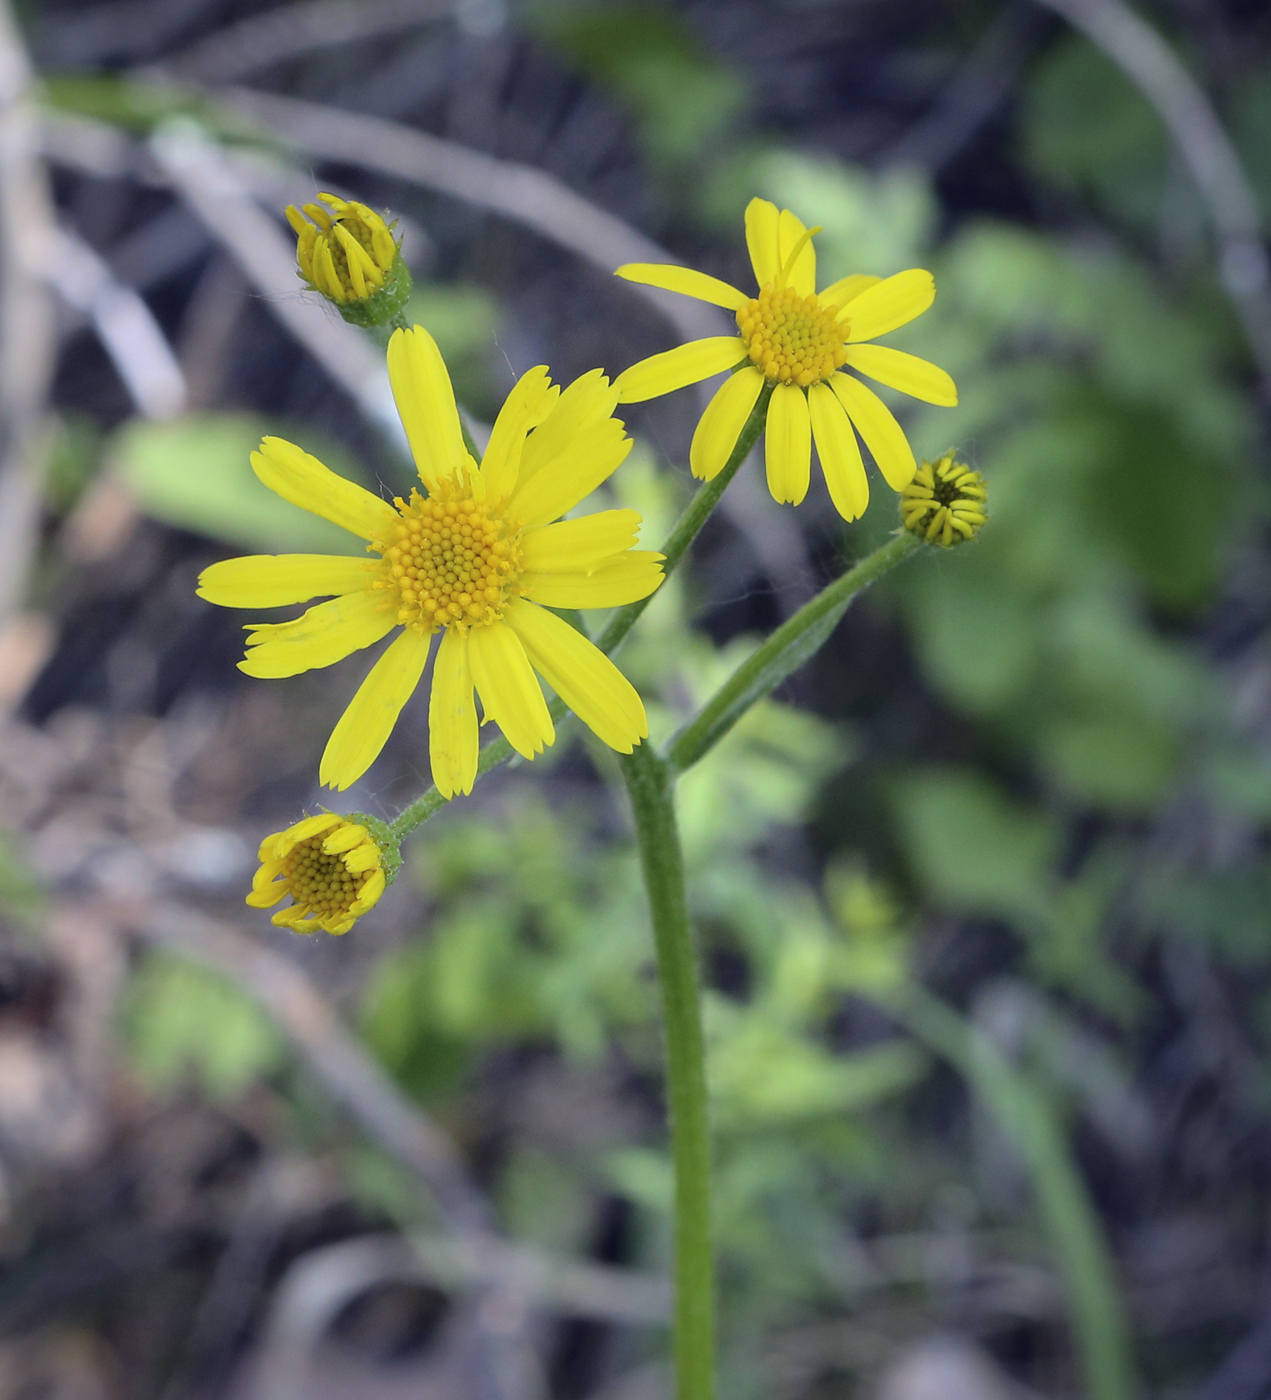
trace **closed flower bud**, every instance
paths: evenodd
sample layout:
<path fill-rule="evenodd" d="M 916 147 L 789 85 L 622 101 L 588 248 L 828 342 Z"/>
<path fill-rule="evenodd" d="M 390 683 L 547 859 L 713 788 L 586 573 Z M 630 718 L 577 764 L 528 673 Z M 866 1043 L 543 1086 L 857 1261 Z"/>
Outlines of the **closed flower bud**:
<path fill-rule="evenodd" d="M 399 317 L 412 289 L 412 280 L 390 226 L 368 206 L 326 193 L 319 196 L 325 205 L 309 202 L 302 210 L 290 205 L 285 213 L 298 238 L 297 259 L 300 274 L 307 284 L 337 306 L 344 319 L 363 328 L 392 324 Z"/>
<path fill-rule="evenodd" d="M 900 512 L 904 528 L 928 543 L 947 548 L 972 539 L 987 522 L 988 516 L 986 483 L 980 473 L 957 461 L 951 449 L 933 463 L 923 462 L 908 485 L 901 493 Z"/>

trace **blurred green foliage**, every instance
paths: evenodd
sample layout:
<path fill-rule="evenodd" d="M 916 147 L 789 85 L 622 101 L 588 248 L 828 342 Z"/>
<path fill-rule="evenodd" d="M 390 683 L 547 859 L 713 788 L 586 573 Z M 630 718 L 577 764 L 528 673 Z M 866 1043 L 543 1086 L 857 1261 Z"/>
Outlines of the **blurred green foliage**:
<path fill-rule="evenodd" d="M 146 513 L 168 524 L 200 533 L 227 545 L 262 552 L 306 551 L 345 554 L 360 553 L 361 541 L 339 527 L 282 499 L 262 484 L 253 473 L 249 459 L 267 433 L 296 441 L 340 474 L 356 474 L 341 468 L 344 450 L 328 442 L 316 443 L 311 430 L 302 432 L 246 414 L 215 413 L 191 416 L 170 422 L 132 421 L 120 430 L 108 448 L 113 465 Z"/>
<path fill-rule="evenodd" d="M 741 73 L 707 52 L 680 11 L 664 3 L 578 3 L 542 0 L 527 7 L 526 19 L 532 31 L 551 44 L 570 64 L 623 105 L 632 116 L 652 173 L 669 178 L 702 164 L 720 149 L 732 123 L 747 104 L 747 85 Z"/>
<path fill-rule="evenodd" d="M 124 1016 L 125 1031 L 135 1069 L 152 1088 L 162 1089 L 191 1080 L 213 1098 L 231 1098 L 276 1070 L 283 1061 L 282 1041 L 272 1025 L 240 989 L 211 972 L 172 955 L 154 952 L 147 954 L 130 985 Z"/>

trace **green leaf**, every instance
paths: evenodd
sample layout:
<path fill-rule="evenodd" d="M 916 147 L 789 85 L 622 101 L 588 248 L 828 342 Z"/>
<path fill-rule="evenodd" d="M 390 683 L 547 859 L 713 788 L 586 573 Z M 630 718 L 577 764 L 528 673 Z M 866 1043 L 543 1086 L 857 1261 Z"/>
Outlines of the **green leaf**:
<path fill-rule="evenodd" d="M 231 1098 L 277 1067 L 282 1059 L 282 1041 L 261 1011 L 234 986 L 202 968 L 163 954 L 148 955 L 131 989 L 125 1019 L 134 1066 L 142 1078 L 152 1085 L 164 1089 L 191 1073 L 213 1097 Z"/>
<path fill-rule="evenodd" d="M 266 432 L 279 430 L 249 415 L 208 414 L 165 423 L 135 421 L 122 428 L 110 446 L 111 461 L 146 513 L 168 524 L 203 535 L 227 545 L 255 552 L 313 552 L 361 554 L 364 541 L 339 527 L 280 498 L 261 483 L 252 471 L 249 458 Z M 316 453 L 337 471 L 339 450 L 322 443 Z"/>
<path fill-rule="evenodd" d="M 932 897 L 951 908 L 968 913 L 1034 917 L 1045 909 L 1045 892 L 1058 851 L 1059 832 L 1052 818 L 1039 810 L 1008 799 L 986 779 L 973 771 L 952 768 L 915 774 L 898 781 L 896 796 L 902 839 L 913 868 Z"/>

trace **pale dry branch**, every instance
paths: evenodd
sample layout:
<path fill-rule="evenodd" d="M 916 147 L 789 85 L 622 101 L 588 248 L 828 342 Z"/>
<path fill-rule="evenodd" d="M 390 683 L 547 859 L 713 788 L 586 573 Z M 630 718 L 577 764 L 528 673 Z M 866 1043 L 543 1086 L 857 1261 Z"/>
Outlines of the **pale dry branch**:
<path fill-rule="evenodd" d="M 231 82 L 306 53 L 393 34 L 450 16 L 456 8 L 451 0 L 318 0 L 314 3 L 289 5 L 255 15 L 223 28 L 163 61 L 157 70 L 166 76 L 202 83 Z"/>
<path fill-rule="evenodd" d="M 69 229 L 55 229 L 49 245 L 48 277 L 51 284 L 67 303 L 87 316 L 139 413 L 153 420 L 166 420 L 180 415 L 187 407 L 187 391 L 183 372 L 161 329 L 143 298 L 131 287 L 117 279 L 109 267 L 85 241 Z"/>
<path fill-rule="evenodd" d="M 40 156 L 33 72 L 8 0 L 0 0 L 0 631 L 21 606 L 37 536 L 44 469 L 48 451 L 47 403 L 56 356 L 53 308 L 44 275 L 49 241 L 55 228 L 50 191 Z"/>
<path fill-rule="evenodd" d="M 296 273 L 293 240 L 259 207 L 220 149 L 192 123 L 178 122 L 159 129 L 150 142 L 154 157 L 173 187 L 213 235 L 220 241 L 259 293 L 273 315 L 355 401 L 367 419 L 389 432 L 394 441 L 404 441 L 382 354 L 315 295 L 303 292 Z"/>
<path fill-rule="evenodd" d="M 596 206 L 549 173 L 524 164 L 503 160 L 392 121 L 291 98 L 235 87 L 216 93 L 223 101 L 253 117 L 311 157 L 351 164 L 452 196 L 521 224 L 609 275 L 625 262 L 678 262 L 666 250 L 621 219 Z M 621 284 L 652 303 L 685 340 L 735 331 L 730 319 L 718 309 L 675 294 L 636 284 Z"/>
<path fill-rule="evenodd" d="M 1120 0 L 1036 0 L 1071 23 L 1123 71 L 1159 115 L 1195 183 L 1206 208 L 1216 239 L 1220 279 L 1240 322 L 1263 381 L 1264 393 L 1271 397 L 1271 267 L 1263 240 L 1257 199 L 1236 152 L 1204 90 L 1157 31 Z"/>

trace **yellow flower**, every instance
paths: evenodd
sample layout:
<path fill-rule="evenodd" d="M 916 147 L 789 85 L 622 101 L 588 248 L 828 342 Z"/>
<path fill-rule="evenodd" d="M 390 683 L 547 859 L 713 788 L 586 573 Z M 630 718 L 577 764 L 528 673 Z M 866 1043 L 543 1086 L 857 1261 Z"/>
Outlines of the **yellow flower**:
<path fill-rule="evenodd" d="M 735 369 L 707 406 L 691 442 L 690 463 L 694 475 L 709 480 L 723 468 L 766 383 L 772 388 L 766 419 L 766 465 L 769 488 L 776 501 L 800 504 L 808 489 L 813 438 L 836 510 L 849 521 L 862 515 L 870 493 L 856 434 L 861 435 L 892 490 L 904 490 L 917 466 L 902 429 L 881 399 L 844 367 L 933 404 L 953 406 L 958 398 L 951 376 L 928 361 L 894 349 L 865 343 L 908 323 L 929 308 L 936 292 L 930 272 L 913 268 L 885 279 L 865 274 L 850 275 L 815 294 L 816 265 L 810 232 L 792 212 L 756 197 L 746 209 L 746 237 L 759 292 L 754 298 L 714 277 L 674 265 L 630 264 L 618 269 L 618 276 L 696 297 L 734 312 L 740 333 L 692 342 L 632 365 L 616 379 L 621 402 L 638 402 Z"/>
<path fill-rule="evenodd" d="M 412 288 L 410 275 L 391 230 L 380 216 L 364 204 L 325 193 L 319 196 L 329 210 L 316 203 L 305 204 L 303 211 L 288 205 L 286 215 L 298 238 L 297 259 L 300 274 L 310 286 L 336 304 L 344 318 L 362 327 L 388 324 L 404 306 Z"/>
<path fill-rule="evenodd" d="M 900 511 L 904 528 L 928 542 L 947 548 L 973 538 L 988 520 L 987 487 L 981 475 L 955 459 L 955 451 L 949 450 L 933 464 L 924 461 L 901 496 Z"/>
<path fill-rule="evenodd" d="M 320 928 L 331 934 L 343 934 L 378 901 L 386 885 L 382 851 L 364 827 L 334 813 L 324 812 L 264 838 L 259 851 L 260 868 L 253 879 L 253 888 L 245 902 L 255 908 L 271 908 L 289 894 L 294 902 L 273 915 L 272 923 L 309 934 Z"/>
<path fill-rule="evenodd" d="M 609 510 L 566 521 L 558 519 L 608 478 L 631 450 L 621 422 L 612 417 L 618 392 L 597 369 L 560 392 L 540 365 L 521 377 L 498 415 L 480 467 L 466 451 L 449 376 L 433 338 L 420 326 L 393 334 L 387 362 L 396 403 L 426 492 L 388 503 L 334 473 L 295 445 L 271 436 L 251 458 L 257 476 L 280 496 L 363 537 L 374 560 L 319 555 L 253 556 L 215 563 L 200 575 L 199 596 L 228 607 L 270 607 L 334 595 L 290 623 L 249 625 L 245 674 L 276 679 L 331 664 L 403 628 L 371 670 L 332 733 L 319 766 L 322 783 L 344 790 L 374 762 L 423 672 L 434 632 L 443 633 L 434 664 L 430 708 L 430 753 L 434 783 L 445 797 L 472 790 L 479 744 L 474 692 L 514 749 L 529 759 L 555 740 L 554 728 L 535 670 L 607 745 L 627 753 L 648 733 L 644 707 L 633 687 L 594 645 L 549 609 L 609 608 L 647 597 L 662 582 L 661 554 L 633 549 L 641 517 L 633 510 Z"/>

